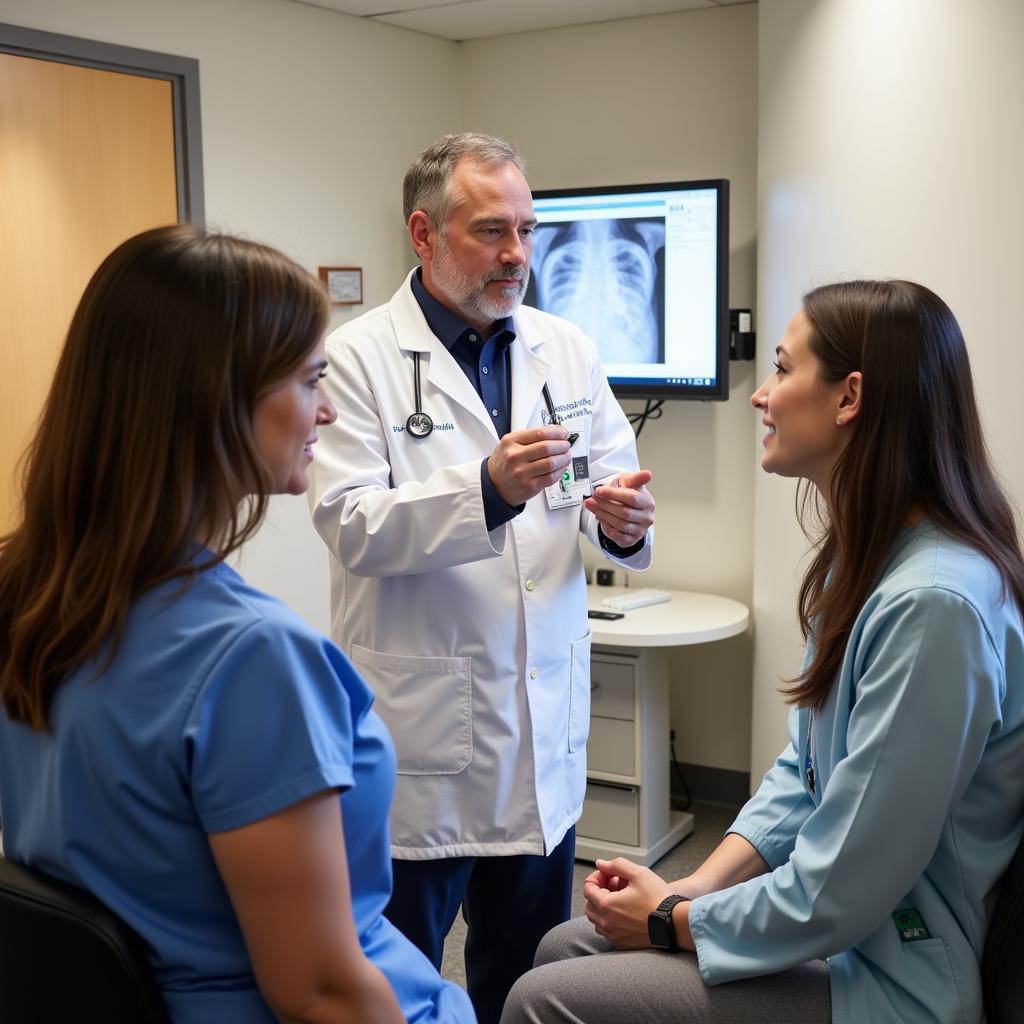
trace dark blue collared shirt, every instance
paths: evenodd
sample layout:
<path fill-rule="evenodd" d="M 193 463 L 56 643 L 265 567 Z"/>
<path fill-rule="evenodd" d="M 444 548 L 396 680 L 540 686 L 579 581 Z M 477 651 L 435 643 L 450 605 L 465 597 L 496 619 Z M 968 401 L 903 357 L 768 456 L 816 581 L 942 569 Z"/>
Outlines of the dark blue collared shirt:
<path fill-rule="evenodd" d="M 511 430 L 511 380 L 509 348 L 516 337 L 511 316 L 494 323 L 490 336 L 485 338 L 431 295 L 421 282 L 421 272 L 418 268 L 411 281 L 412 291 L 432 332 L 444 344 L 474 387 L 492 418 L 499 439 Z M 486 457 L 481 464 L 481 484 L 487 530 L 493 530 L 507 522 L 523 511 L 526 505 L 510 506 L 505 502 L 490 479 Z"/>
<path fill-rule="evenodd" d="M 509 348 L 516 337 L 511 316 L 496 321 L 488 338 L 482 338 L 479 331 L 470 326 L 431 295 L 422 283 L 421 270 L 417 269 L 411 280 L 412 291 L 432 332 L 444 344 L 474 387 L 492 418 L 499 438 L 511 430 L 511 378 Z M 511 506 L 506 503 L 490 480 L 486 457 L 481 464 L 481 483 L 486 525 L 489 531 L 501 526 L 523 511 L 525 505 Z M 628 557 L 641 549 L 645 543 L 643 539 L 625 549 L 605 536 L 599 524 L 598 534 L 601 547 L 617 557 Z"/>

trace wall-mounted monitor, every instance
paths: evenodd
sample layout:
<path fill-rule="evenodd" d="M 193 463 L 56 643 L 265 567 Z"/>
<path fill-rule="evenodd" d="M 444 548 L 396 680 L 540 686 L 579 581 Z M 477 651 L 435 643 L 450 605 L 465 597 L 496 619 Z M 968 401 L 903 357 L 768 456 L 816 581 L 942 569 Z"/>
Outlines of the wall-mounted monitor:
<path fill-rule="evenodd" d="M 534 236 L 531 278 L 524 302 L 574 322 L 595 340 L 615 395 L 621 398 L 721 400 L 728 398 L 728 180 L 705 180 L 699 181 L 537 191 L 532 194 L 538 223 Z"/>

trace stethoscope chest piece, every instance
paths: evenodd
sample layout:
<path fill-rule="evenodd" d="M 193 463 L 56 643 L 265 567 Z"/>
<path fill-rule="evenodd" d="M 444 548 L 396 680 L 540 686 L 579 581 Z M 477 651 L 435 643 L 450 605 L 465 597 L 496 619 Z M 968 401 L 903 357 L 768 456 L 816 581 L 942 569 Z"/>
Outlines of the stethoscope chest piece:
<path fill-rule="evenodd" d="M 414 363 L 414 379 L 415 411 L 408 418 L 406 422 L 406 430 L 409 435 L 417 439 L 425 438 L 432 433 L 434 426 L 432 418 L 422 410 L 422 404 L 420 378 L 420 351 L 413 351 Z"/>
<path fill-rule="evenodd" d="M 430 435 L 434 429 L 434 425 L 430 416 L 422 411 L 417 411 L 410 415 L 406 422 L 406 431 L 415 438 L 421 439 Z"/>

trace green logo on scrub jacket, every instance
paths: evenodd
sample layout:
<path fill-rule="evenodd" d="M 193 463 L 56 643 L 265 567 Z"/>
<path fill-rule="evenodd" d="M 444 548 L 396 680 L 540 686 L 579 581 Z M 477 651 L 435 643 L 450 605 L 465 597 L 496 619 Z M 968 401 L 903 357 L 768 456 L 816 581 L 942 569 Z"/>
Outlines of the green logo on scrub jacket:
<path fill-rule="evenodd" d="M 914 908 L 906 908 L 894 912 L 892 916 L 895 923 L 902 943 L 912 942 L 931 938 L 930 934 L 920 913 Z"/>

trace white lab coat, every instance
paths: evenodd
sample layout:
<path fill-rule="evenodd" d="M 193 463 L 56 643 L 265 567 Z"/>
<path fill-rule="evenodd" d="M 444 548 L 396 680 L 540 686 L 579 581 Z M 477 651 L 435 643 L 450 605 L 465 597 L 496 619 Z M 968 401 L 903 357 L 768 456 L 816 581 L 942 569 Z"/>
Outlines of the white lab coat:
<path fill-rule="evenodd" d="M 329 335 L 327 389 L 339 412 L 336 423 L 319 431 L 312 494 L 315 525 L 331 551 L 332 635 L 375 690 L 378 710 L 394 736 L 399 768 L 392 817 L 392 855 L 405 859 L 549 853 L 582 813 L 590 700 L 590 642 L 579 532 L 598 545 L 597 520 L 583 507 L 549 510 L 543 493 L 530 500 L 522 514 L 489 533 L 485 525 L 480 464 L 499 441 L 491 416 L 462 369 L 428 326 L 407 280 L 390 301 Z M 582 435 L 573 452 L 588 452 L 594 482 L 638 468 L 633 432 L 609 388 L 593 342 L 565 320 L 525 307 L 513 315 L 517 337 L 510 349 L 513 431 L 542 424 L 544 382 L 566 427 Z M 436 426 L 427 439 L 409 437 L 403 426 L 414 409 L 414 350 L 421 353 L 422 405 Z M 622 563 L 639 570 L 651 564 L 652 533 L 643 548 Z"/>

